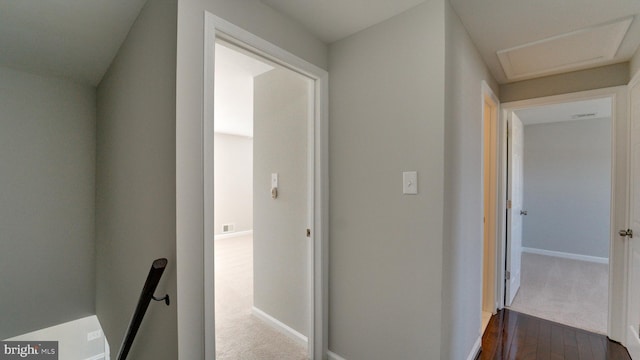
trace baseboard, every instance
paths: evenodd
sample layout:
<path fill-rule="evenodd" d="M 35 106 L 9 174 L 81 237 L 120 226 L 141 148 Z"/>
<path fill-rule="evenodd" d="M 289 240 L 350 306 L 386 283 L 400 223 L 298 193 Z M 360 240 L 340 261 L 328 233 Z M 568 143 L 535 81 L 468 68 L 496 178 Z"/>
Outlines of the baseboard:
<path fill-rule="evenodd" d="M 473 360 L 477 359 L 481 349 L 482 335 L 480 335 L 474 344 L 473 348 L 472 349 L 467 358 L 467 360 Z"/>
<path fill-rule="evenodd" d="M 253 235 L 253 230 L 245 230 L 247 231 L 242 231 L 227 233 L 216 235 L 214 236 L 214 240 L 217 240 L 231 238 Z"/>
<path fill-rule="evenodd" d="M 263 311 L 253 306 L 252 309 L 252 314 L 274 328 L 305 347 L 308 346 L 308 338 L 302 334 L 285 324 Z"/>
<path fill-rule="evenodd" d="M 106 354 L 104 353 L 100 353 L 102 354 L 95 355 L 84 360 L 102 360 L 106 359 Z"/>
<path fill-rule="evenodd" d="M 327 359 L 330 360 L 346 360 L 346 359 L 330 351 L 327 351 Z"/>
<path fill-rule="evenodd" d="M 591 256 L 571 253 L 561 252 L 534 248 L 522 247 L 522 252 L 525 252 L 535 254 L 544 255 L 562 258 L 577 260 L 585 261 L 604 264 L 609 264 L 609 258 Z"/>

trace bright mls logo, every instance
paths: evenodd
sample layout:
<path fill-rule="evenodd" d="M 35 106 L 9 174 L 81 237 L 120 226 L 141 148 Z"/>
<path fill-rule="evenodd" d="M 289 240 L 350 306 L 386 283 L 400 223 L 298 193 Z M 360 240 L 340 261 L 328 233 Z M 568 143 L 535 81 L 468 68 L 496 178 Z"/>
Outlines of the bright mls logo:
<path fill-rule="evenodd" d="M 0 341 L 0 360 L 28 359 L 29 360 L 58 360 L 58 341 Z"/>

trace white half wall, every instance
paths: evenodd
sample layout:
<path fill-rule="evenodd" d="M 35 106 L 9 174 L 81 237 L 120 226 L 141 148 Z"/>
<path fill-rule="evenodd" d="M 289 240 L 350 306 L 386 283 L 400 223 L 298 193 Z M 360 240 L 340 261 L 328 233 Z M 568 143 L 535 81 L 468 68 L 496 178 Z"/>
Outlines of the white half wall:
<path fill-rule="evenodd" d="M 108 345 L 105 338 L 99 321 L 95 315 L 90 316 L 74 320 L 10 338 L 4 340 L 11 341 L 58 341 L 58 354 L 61 359 L 91 360 L 98 359 L 109 359 Z M 87 336 L 90 334 L 94 336 L 91 339 Z"/>
<path fill-rule="evenodd" d="M 523 217 L 523 247 L 602 258 L 609 258 L 610 232 L 611 173 L 611 119 L 595 119 L 526 125 L 524 129 L 524 173 L 523 208 L 528 211 L 528 215 Z"/>
<path fill-rule="evenodd" d="M 253 229 L 253 139 L 248 137 L 215 133 L 214 144 L 215 178 L 214 195 L 215 201 L 214 208 L 215 220 L 214 218 L 215 235 L 223 234 L 223 224 L 233 224 L 233 232 L 246 232 Z"/>

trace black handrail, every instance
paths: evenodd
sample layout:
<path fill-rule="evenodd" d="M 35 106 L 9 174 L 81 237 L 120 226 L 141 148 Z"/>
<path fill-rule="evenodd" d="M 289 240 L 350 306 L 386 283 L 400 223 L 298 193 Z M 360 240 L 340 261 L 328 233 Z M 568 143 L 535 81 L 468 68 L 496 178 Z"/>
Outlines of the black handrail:
<path fill-rule="evenodd" d="M 163 258 L 154 260 L 142 290 L 137 306 L 122 343 L 117 360 L 125 360 L 129 352 L 147 309 L 151 300 L 161 301 L 165 301 L 167 306 L 170 304 L 169 295 L 166 295 L 162 298 L 157 298 L 152 294 L 154 293 L 167 264 L 167 259 Z"/>

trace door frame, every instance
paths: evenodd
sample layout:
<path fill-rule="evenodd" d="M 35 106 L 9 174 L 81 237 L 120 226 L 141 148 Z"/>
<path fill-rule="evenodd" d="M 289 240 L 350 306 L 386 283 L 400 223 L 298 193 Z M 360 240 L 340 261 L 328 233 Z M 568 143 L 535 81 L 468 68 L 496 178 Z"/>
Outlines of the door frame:
<path fill-rule="evenodd" d="M 309 359 L 324 359 L 328 349 L 328 180 L 328 72 L 237 26 L 205 10 L 203 114 L 204 194 L 204 262 L 205 266 L 204 287 L 205 359 L 215 359 L 215 339 L 214 240 L 214 95 L 215 43 L 218 38 L 310 78 L 314 85 L 313 110 L 308 133 L 308 141 L 313 147 L 309 153 L 309 171 L 313 173 L 309 178 L 308 194 L 314 207 L 309 212 L 309 226 L 311 233 L 308 257 L 310 280 L 309 286 L 310 302 L 308 342 Z"/>
<path fill-rule="evenodd" d="M 628 163 L 629 178 L 631 179 L 632 160 L 631 151 L 633 150 L 631 145 L 633 125 L 631 117 L 633 105 L 631 101 L 632 93 L 632 89 L 636 86 L 640 86 L 640 72 L 637 72 L 629 82 L 627 87 L 628 131 L 629 154 Z M 625 295 L 625 305 L 628 301 L 632 290 L 631 283 L 633 279 L 631 275 L 633 265 L 631 260 L 633 253 L 629 243 L 631 241 L 626 237 L 624 237 L 625 249 L 627 256 L 625 264 L 625 275 L 627 275 L 625 282 L 626 288 Z M 625 324 L 624 340 L 623 343 L 629 350 L 631 356 L 632 350 L 637 352 L 637 342 L 633 345 L 627 335 L 628 328 L 632 326 L 636 327 L 637 323 L 629 323 L 629 314 L 632 310 L 627 306 L 625 306 L 624 320 Z M 621 229 L 628 229 L 632 227 L 631 211 L 632 203 L 630 197 L 634 195 L 631 190 L 631 183 L 629 183 L 628 194 L 629 201 L 628 204 L 628 213 L 627 222 L 624 227 L 619 228 Z"/>
<path fill-rule="evenodd" d="M 485 208 L 485 190 L 484 175 L 486 163 L 484 163 L 486 146 L 484 133 L 486 121 L 485 116 L 485 103 L 488 103 L 495 111 L 489 121 L 494 122 L 493 138 L 496 143 L 494 155 L 495 170 L 492 176 L 493 180 L 490 185 L 494 190 L 493 205 L 489 210 L 493 216 L 487 219 L 485 224 L 492 222 L 493 226 L 489 233 L 489 237 L 495 251 L 489 253 L 486 259 L 484 256 L 485 245 L 484 241 L 484 226 L 483 229 L 483 250 L 480 273 L 484 275 L 485 265 L 491 266 L 489 276 L 493 281 L 492 292 L 486 293 L 484 281 L 482 287 L 481 311 L 484 311 L 485 298 L 492 306 L 491 313 L 495 314 L 499 306 L 497 294 L 497 290 L 500 286 L 497 262 L 498 255 L 498 236 L 499 232 L 497 226 L 498 222 L 496 221 L 499 217 L 498 206 L 501 200 L 499 189 L 499 155 L 500 151 L 498 138 L 500 133 L 500 101 L 486 81 L 481 81 L 482 137 L 482 164 L 483 174 L 481 184 L 483 196 L 482 201 L 483 212 Z"/>
<path fill-rule="evenodd" d="M 499 154 L 499 166 L 500 178 L 498 191 L 503 194 L 503 199 L 498 204 L 498 210 L 502 215 L 497 218 L 498 222 L 496 227 L 500 233 L 499 238 L 498 275 L 500 283 L 497 295 L 500 309 L 505 308 L 505 271 L 504 266 L 506 259 L 506 179 L 507 141 L 506 124 L 509 114 L 516 110 L 537 106 L 555 104 L 574 101 L 602 98 L 612 98 L 611 139 L 612 152 L 611 185 L 609 265 L 608 314 L 608 324 L 607 335 L 613 340 L 624 343 L 626 323 L 625 317 L 626 313 L 627 265 L 626 254 L 627 243 L 618 236 L 617 229 L 626 229 L 628 206 L 627 196 L 628 192 L 628 128 L 629 124 L 627 104 L 627 86 L 612 87 L 503 103 L 500 117 Z"/>
<path fill-rule="evenodd" d="M 509 303 L 511 305 L 521 285 L 522 249 L 522 227 L 523 221 L 522 214 L 513 211 L 522 210 L 523 192 L 523 188 L 524 178 L 521 179 L 520 190 L 518 196 L 521 203 L 514 205 L 514 197 L 518 192 L 514 191 L 514 184 L 513 180 L 515 171 L 514 167 L 515 163 L 513 153 L 515 145 L 516 122 L 520 126 L 520 146 L 524 146 L 524 125 L 518 116 L 513 111 L 507 112 L 507 125 L 506 168 L 506 182 L 505 203 L 507 204 L 504 217 L 505 219 L 505 264 L 504 262 L 505 273 L 504 290 L 505 294 L 504 298 L 505 306 Z M 520 252 L 517 262 L 519 268 L 514 272 L 513 242 L 514 236 L 513 228 L 514 214 L 520 222 L 520 230 L 518 235 Z M 519 172 L 523 176 L 525 160 L 521 160 Z M 524 159 L 524 147 L 520 156 Z M 505 278 L 508 271 L 509 279 Z M 507 287 L 510 289 L 507 293 Z"/>

